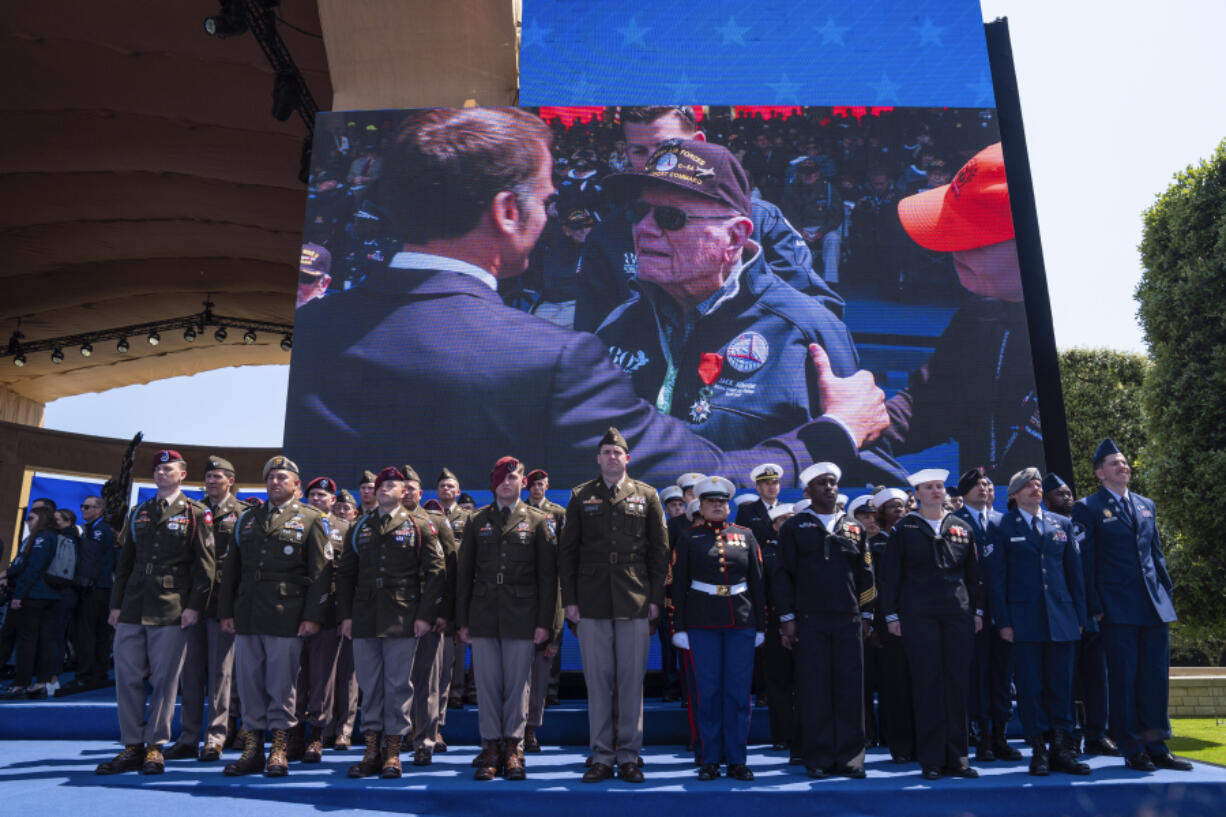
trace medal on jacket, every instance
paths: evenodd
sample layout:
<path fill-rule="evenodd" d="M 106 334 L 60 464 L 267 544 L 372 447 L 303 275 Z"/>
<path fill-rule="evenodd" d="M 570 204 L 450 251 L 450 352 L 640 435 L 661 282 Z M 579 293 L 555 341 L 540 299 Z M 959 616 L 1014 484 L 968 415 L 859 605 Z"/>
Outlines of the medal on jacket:
<path fill-rule="evenodd" d="M 721 373 L 724 361 L 723 356 L 717 353 L 701 353 L 698 369 L 699 376 L 704 385 L 700 388 L 698 399 L 690 406 L 690 421 L 694 424 L 700 424 L 705 422 L 711 417 L 711 410 L 710 399 L 714 393 L 712 386 Z"/>

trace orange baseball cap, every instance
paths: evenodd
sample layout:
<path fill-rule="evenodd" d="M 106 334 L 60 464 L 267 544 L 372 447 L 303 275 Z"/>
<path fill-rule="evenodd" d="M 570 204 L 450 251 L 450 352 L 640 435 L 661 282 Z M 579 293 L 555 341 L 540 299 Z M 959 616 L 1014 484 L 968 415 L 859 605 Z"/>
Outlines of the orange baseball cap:
<path fill-rule="evenodd" d="M 899 218 L 908 235 L 926 249 L 943 252 L 974 249 L 1013 239 L 1015 234 L 1011 214 L 1002 148 L 999 141 L 979 152 L 960 169 L 951 183 L 904 198 L 898 204 Z"/>

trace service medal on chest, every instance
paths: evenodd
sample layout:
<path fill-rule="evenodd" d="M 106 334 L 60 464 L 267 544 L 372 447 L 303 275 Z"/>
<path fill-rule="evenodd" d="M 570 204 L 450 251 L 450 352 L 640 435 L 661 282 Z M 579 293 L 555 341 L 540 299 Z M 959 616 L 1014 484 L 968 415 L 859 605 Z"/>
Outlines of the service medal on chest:
<path fill-rule="evenodd" d="M 706 396 L 701 396 L 690 406 L 690 422 L 694 424 L 700 424 L 705 422 L 711 417 L 711 407 L 709 401 Z"/>
<path fill-rule="evenodd" d="M 293 545 L 288 545 L 288 544 L 283 547 L 283 553 L 288 556 L 294 554 L 294 549 Z"/>

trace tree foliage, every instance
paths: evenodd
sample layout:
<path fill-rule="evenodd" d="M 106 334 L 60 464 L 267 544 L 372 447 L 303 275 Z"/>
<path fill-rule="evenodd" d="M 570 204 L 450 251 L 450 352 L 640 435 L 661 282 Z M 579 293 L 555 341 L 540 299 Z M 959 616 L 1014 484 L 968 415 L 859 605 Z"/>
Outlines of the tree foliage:
<path fill-rule="evenodd" d="M 1111 437 L 1129 458 L 1134 470 L 1134 489 L 1144 495 L 1148 495 L 1143 451 L 1148 440 L 1148 430 L 1143 417 L 1141 390 L 1150 363 L 1144 355 L 1107 349 L 1074 348 L 1060 353 L 1060 370 L 1074 474 L 1061 476 L 1068 480 L 1071 476 L 1078 496 L 1084 496 L 1097 489 L 1098 483 L 1093 473 L 1092 453 L 1103 437 Z"/>
<path fill-rule="evenodd" d="M 1149 486 L 1164 517 L 1178 525 L 1183 560 L 1196 569 L 1194 577 L 1205 585 L 1192 609 L 1180 609 L 1181 616 L 1194 622 L 1201 617 L 1222 620 L 1226 606 L 1222 581 L 1226 574 L 1226 546 L 1222 534 L 1222 509 L 1213 496 L 1226 482 L 1226 140 L 1210 159 L 1181 173 L 1145 214 L 1141 252 L 1144 274 L 1135 294 L 1152 361 L 1142 392 L 1150 442 L 1143 452 Z"/>

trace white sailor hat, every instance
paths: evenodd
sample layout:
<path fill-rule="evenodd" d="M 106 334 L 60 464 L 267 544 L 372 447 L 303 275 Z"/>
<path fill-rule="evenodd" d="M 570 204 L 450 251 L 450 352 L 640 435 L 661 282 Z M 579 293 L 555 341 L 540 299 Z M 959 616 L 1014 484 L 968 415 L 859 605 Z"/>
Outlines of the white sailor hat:
<path fill-rule="evenodd" d="M 837 495 L 836 503 L 845 507 L 850 499 L 844 494 L 841 493 Z"/>
<path fill-rule="evenodd" d="M 781 503 L 770 509 L 768 512 L 769 517 L 772 521 L 782 516 L 792 514 L 794 513 L 794 506 L 790 504 L 785 504 Z"/>
<path fill-rule="evenodd" d="M 756 482 L 761 480 L 780 479 L 784 473 L 784 469 L 780 465 L 773 463 L 765 463 L 758 466 L 752 470 L 750 475 L 752 480 Z"/>
<path fill-rule="evenodd" d="M 872 495 L 864 494 L 857 497 L 847 505 L 846 510 L 848 514 L 854 515 L 862 509 L 868 512 L 873 512 L 873 507 L 866 508 L 864 507 L 872 504 Z"/>
<path fill-rule="evenodd" d="M 684 491 L 694 486 L 700 481 L 705 479 L 705 475 L 695 472 L 691 472 L 683 474 L 677 478 L 676 484 Z"/>
<path fill-rule="evenodd" d="M 793 504 L 792 509 L 793 513 L 798 514 L 810 508 L 811 502 L 812 501 L 806 498 L 799 501 Z"/>
<path fill-rule="evenodd" d="M 820 462 L 812 465 L 801 472 L 800 477 L 801 484 L 806 486 L 813 480 L 825 474 L 830 474 L 834 475 L 836 482 L 841 479 L 841 469 L 835 464 L 831 462 Z"/>
<path fill-rule="evenodd" d="M 886 502 L 897 499 L 905 505 L 908 498 L 907 492 L 897 488 L 885 488 L 872 495 L 872 502 L 876 509 L 881 509 Z"/>
<path fill-rule="evenodd" d="M 734 497 L 733 501 L 735 505 L 740 506 L 760 499 L 759 495 L 754 493 L 747 493 Z"/>
<path fill-rule="evenodd" d="M 680 500 L 683 498 L 683 493 L 681 488 L 676 485 L 670 485 L 659 492 L 659 497 L 662 503 L 666 503 L 671 500 L 675 499 Z"/>
<path fill-rule="evenodd" d="M 694 486 L 694 494 L 700 499 L 711 498 L 729 500 L 735 492 L 735 487 L 731 481 L 719 476 L 711 476 L 703 479 Z"/>
<path fill-rule="evenodd" d="M 914 487 L 924 483 L 936 481 L 944 484 L 949 475 L 949 471 L 945 469 L 929 468 L 914 473 L 908 476 L 907 480 L 910 485 Z"/>

